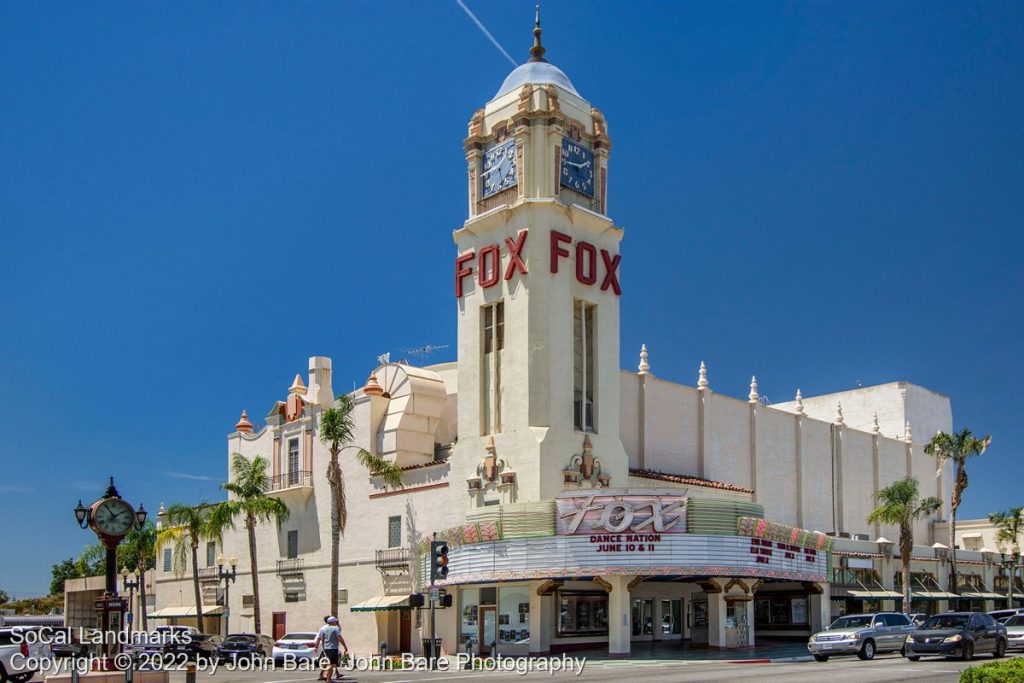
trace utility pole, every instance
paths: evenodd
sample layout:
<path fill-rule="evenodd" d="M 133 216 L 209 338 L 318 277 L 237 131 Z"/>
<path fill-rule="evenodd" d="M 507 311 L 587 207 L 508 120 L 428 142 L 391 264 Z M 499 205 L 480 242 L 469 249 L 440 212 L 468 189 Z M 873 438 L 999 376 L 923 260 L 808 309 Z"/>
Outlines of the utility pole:
<path fill-rule="evenodd" d="M 436 609 L 436 604 L 434 587 L 436 570 L 434 569 L 436 562 L 433 544 L 431 547 L 431 566 L 430 589 L 428 596 L 430 600 L 430 656 L 429 661 L 431 670 L 435 669 L 437 661 L 436 642 L 436 625 L 435 621 Z M 432 540 L 436 540 L 436 531 L 432 536 Z"/>

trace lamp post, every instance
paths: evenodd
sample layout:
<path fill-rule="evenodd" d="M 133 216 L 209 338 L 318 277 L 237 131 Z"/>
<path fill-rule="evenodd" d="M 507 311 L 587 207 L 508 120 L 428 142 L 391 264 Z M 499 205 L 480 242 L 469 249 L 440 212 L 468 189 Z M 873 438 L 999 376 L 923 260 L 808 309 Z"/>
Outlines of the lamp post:
<path fill-rule="evenodd" d="M 237 557 L 230 557 L 230 572 L 224 569 L 225 560 L 222 554 L 217 558 L 218 572 L 218 580 L 224 583 L 225 596 L 224 601 L 225 610 L 224 615 L 224 628 L 223 635 L 227 636 L 229 625 L 229 616 L 230 612 L 229 601 L 229 591 L 230 583 L 236 582 L 237 574 L 236 568 L 237 562 Z"/>
<path fill-rule="evenodd" d="M 1006 570 L 1008 577 L 1008 608 L 1014 609 L 1014 586 L 1017 570 L 1020 563 L 1020 552 L 1012 552 L 1008 557 L 1006 553 L 1001 553 L 1001 565 Z"/>
<path fill-rule="evenodd" d="M 129 592 L 129 598 L 127 618 L 127 630 L 130 635 L 132 633 L 134 620 L 134 601 L 135 591 L 139 586 L 139 582 L 136 576 L 129 572 L 127 565 L 121 569 L 122 585 L 122 590 Z"/>

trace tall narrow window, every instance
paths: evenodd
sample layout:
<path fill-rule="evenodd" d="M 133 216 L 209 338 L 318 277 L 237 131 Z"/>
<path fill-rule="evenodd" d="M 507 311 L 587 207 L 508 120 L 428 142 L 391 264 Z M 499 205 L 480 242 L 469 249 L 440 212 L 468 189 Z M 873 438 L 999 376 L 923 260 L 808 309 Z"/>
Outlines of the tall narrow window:
<path fill-rule="evenodd" d="M 483 352 L 481 374 L 481 392 L 482 433 L 486 435 L 501 432 L 501 358 L 504 345 L 504 310 L 503 301 L 482 307 L 482 346 Z"/>
<path fill-rule="evenodd" d="M 595 320 L 596 306 L 583 301 L 575 301 L 574 322 L 574 423 L 576 429 L 582 431 L 595 432 L 595 397 L 596 393 L 595 372 L 596 341 L 595 336 Z"/>
<path fill-rule="evenodd" d="M 298 530 L 287 531 L 287 559 L 295 559 L 298 555 Z"/>
<path fill-rule="evenodd" d="M 206 549 L 206 563 L 207 567 L 211 567 L 215 566 L 216 560 L 216 542 L 211 541 L 207 542 Z"/>
<path fill-rule="evenodd" d="M 401 546 L 401 516 L 392 516 L 388 518 L 388 548 L 396 548 Z"/>
<path fill-rule="evenodd" d="M 288 441 L 288 472 L 287 474 L 289 487 L 298 485 L 299 477 L 299 439 L 295 438 Z"/>
<path fill-rule="evenodd" d="M 164 548 L 163 553 L 163 572 L 170 572 L 172 569 L 172 548 Z"/>

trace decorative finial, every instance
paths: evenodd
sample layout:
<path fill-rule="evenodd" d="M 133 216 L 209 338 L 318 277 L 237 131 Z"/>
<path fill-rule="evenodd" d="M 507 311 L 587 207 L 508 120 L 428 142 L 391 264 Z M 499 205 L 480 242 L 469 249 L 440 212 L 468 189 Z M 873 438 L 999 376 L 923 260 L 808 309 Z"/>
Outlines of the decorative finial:
<path fill-rule="evenodd" d="M 372 396 L 378 396 L 382 395 L 384 391 L 376 378 L 375 373 L 371 373 L 367 381 L 362 390 L 365 395 Z"/>
<path fill-rule="evenodd" d="M 640 362 L 638 368 L 640 374 L 647 374 L 650 368 L 648 360 L 648 353 L 645 344 L 642 344 L 640 355 Z"/>
<path fill-rule="evenodd" d="M 494 455 L 496 451 L 495 441 L 493 435 L 490 435 L 485 445 L 485 449 L 488 454 Z"/>
<path fill-rule="evenodd" d="M 877 412 L 873 413 L 872 434 L 880 434 L 880 428 L 878 420 Z"/>
<path fill-rule="evenodd" d="M 253 429 L 253 426 L 248 417 L 247 412 L 243 409 L 241 416 L 235 427 L 236 431 L 244 433 L 252 433 Z"/>
<path fill-rule="evenodd" d="M 541 34 L 542 32 L 540 22 L 540 3 L 538 2 L 536 6 L 536 11 L 535 26 L 533 30 L 534 40 L 533 46 L 530 50 L 531 57 L 529 62 L 548 62 L 543 56 L 546 50 L 541 43 Z"/>
<path fill-rule="evenodd" d="M 796 414 L 804 414 L 804 409 L 801 391 L 798 387 L 796 392 L 795 403 L 796 403 L 795 410 Z"/>
<path fill-rule="evenodd" d="M 909 421 L 906 421 L 905 427 L 905 431 L 904 440 L 908 443 L 912 443 L 912 436 L 911 425 Z"/>
<path fill-rule="evenodd" d="M 759 401 L 758 386 L 756 376 L 752 376 L 750 384 L 750 391 L 748 395 L 748 399 L 750 403 L 755 403 Z"/>
<path fill-rule="evenodd" d="M 158 516 L 161 516 L 166 515 L 166 510 L 165 505 L 163 501 L 162 500 L 158 511 Z"/>
<path fill-rule="evenodd" d="M 697 385 L 698 389 L 704 389 L 708 388 L 707 370 L 704 362 L 701 360 L 699 371 L 699 377 Z"/>
<path fill-rule="evenodd" d="M 584 438 L 582 448 L 584 454 L 586 455 L 592 453 L 592 444 L 590 438 L 589 440 L 589 435 L 585 435 Z"/>
<path fill-rule="evenodd" d="M 289 388 L 289 394 L 306 394 L 306 386 L 304 383 L 300 374 L 296 374 L 295 378 L 292 384 Z"/>
<path fill-rule="evenodd" d="M 837 402 L 836 414 L 834 421 L 837 424 L 843 424 L 844 420 L 841 402 Z"/>

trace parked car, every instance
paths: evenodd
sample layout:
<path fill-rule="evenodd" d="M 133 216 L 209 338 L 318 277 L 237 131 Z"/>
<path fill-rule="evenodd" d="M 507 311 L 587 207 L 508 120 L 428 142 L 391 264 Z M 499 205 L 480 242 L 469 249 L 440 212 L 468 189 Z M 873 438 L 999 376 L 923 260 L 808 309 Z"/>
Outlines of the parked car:
<path fill-rule="evenodd" d="M 78 635 L 78 630 L 70 628 L 62 628 L 60 629 L 54 629 L 48 637 L 50 652 L 54 658 L 75 658 L 88 656 L 90 652 L 90 644 L 82 642 Z"/>
<path fill-rule="evenodd" d="M 1005 622 L 1009 617 L 1015 616 L 1024 615 L 1024 608 L 1016 608 L 1014 609 L 1005 609 L 988 612 L 988 615 L 993 617 L 996 621 Z"/>
<path fill-rule="evenodd" d="M 217 657 L 222 661 L 232 661 L 243 658 L 271 657 L 273 649 L 273 641 L 269 636 L 257 634 L 228 634 L 217 649 Z"/>
<path fill-rule="evenodd" d="M 1003 623 L 1007 630 L 1008 649 L 1024 649 L 1024 615 L 1017 615 L 1007 618 Z"/>
<path fill-rule="evenodd" d="M 873 659 L 876 653 L 901 651 L 908 636 L 914 628 L 906 614 L 894 612 L 884 612 L 875 614 L 850 615 L 841 617 L 831 624 L 827 630 L 812 635 L 808 643 L 808 649 L 817 661 L 825 663 L 831 656 L 856 654 L 860 658 L 866 660 Z"/>
<path fill-rule="evenodd" d="M 26 660 L 30 658 L 45 658 L 48 654 L 46 645 L 31 637 L 25 637 L 25 633 L 35 629 L 19 627 L 0 628 L 0 681 L 9 681 L 13 683 L 23 683 L 32 679 L 38 670 L 26 668 Z"/>
<path fill-rule="evenodd" d="M 172 648 L 189 643 L 200 634 L 196 627 L 172 625 L 174 626 L 159 626 L 149 632 L 136 632 L 132 634 L 131 644 L 125 647 L 124 651 L 137 658 L 146 654 L 167 654 L 173 651 Z"/>
<path fill-rule="evenodd" d="M 990 653 L 997 658 L 1004 656 L 1008 645 L 1007 628 L 988 614 L 964 612 L 952 612 L 932 616 L 922 628 L 915 630 L 907 640 L 904 654 L 910 661 L 917 661 L 923 656 L 958 656 L 962 659 L 971 660 L 975 654 Z"/>
<path fill-rule="evenodd" d="M 928 619 L 929 615 L 924 613 L 912 613 L 907 615 L 911 621 L 915 628 L 920 628 Z"/>
<path fill-rule="evenodd" d="M 322 647 L 316 646 L 316 632 L 297 632 L 287 634 L 273 644 L 272 655 L 276 665 L 282 665 L 285 661 L 318 660 L 322 654 Z"/>
<path fill-rule="evenodd" d="M 217 651 L 223 640 L 219 635 L 200 633 L 194 633 L 187 641 L 168 645 L 165 652 L 174 655 L 184 655 L 190 660 L 201 660 L 214 659 L 218 657 Z"/>

